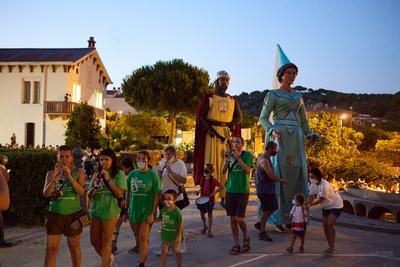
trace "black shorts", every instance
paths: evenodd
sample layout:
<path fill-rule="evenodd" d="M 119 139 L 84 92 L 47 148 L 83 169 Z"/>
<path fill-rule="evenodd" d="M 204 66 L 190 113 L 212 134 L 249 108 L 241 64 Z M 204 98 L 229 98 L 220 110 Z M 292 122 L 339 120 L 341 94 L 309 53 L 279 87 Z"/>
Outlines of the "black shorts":
<path fill-rule="evenodd" d="M 46 228 L 47 235 L 59 235 L 63 234 L 68 237 L 70 237 L 78 235 L 82 233 L 83 228 L 82 224 L 79 223 L 77 228 L 71 227 L 71 224 L 74 220 L 76 217 L 74 212 L 74 214 L 66 215 L 62 215 L 57 213 L 51 212 L 49 212 L 48 215 L 47 219 Z"/>
<path fill-rule="evenodd" d="M 245 218 L 245 215 L 249 197 L 249 193 L 236 193 L 226 192 L 226 204 L 225 202 L 226 207 L 226 211 L 228 216 L 236 216 L 241 218 Z"/>
<path fill-rule="evenodd" d="M 293 234 L 301 238 L 304 238 L 305 234 L 305 230 L 301 230 L 303 231 L 293 231 Z"/>
<path fill-rule="evenodd" d="M 337 219 L 341 214 L 342 209 L 341 208 L 339 209 L 324 209 L 323 207 L 322 212 L 322 216 L 325 217 L 329 217 L 327 216 L 332 215 L 336 217 Z"/>
<path fill-rule="evenodd" d="M 258 197 L 260 201 L 262 211 L 264 212 L 267 211 L 276 211 L 278 208 L 278 204 L 277 199 L 275 193 L 266 193 L 262 194 L 257 194 Z"/>

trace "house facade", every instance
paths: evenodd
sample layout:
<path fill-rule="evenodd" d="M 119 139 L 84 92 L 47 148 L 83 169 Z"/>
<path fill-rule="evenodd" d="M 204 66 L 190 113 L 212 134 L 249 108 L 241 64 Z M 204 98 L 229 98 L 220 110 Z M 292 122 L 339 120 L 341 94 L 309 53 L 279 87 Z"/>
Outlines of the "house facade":
<path fill-rule="evenodd" d="M 10 138 L 15 132 L 17 144 L 26 146 L 49 145 L 55 146 L 64 144 L 66 124 L 75 106 L 81 101 L 86 101 L 95 108 L 96 114 L 103 128 L 105 128 L 105 118 L 104 96 L 107 85 L 112 82 L 95 47 L 95 40 L 90 36 L 88 48 L 49 49 L 45 48 L 29 49 L 0 49 L 0 145 L 10 143 Z"/>

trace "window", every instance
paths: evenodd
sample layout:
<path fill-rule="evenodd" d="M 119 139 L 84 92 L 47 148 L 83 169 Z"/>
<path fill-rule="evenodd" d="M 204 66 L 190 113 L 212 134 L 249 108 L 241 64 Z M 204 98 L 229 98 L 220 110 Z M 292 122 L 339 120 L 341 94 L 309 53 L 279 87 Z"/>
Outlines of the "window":
<path fill-rule="evenodd" d="M 23 85 L 22 100 L 23 103 L 30 103 L 30 96 L 31 86 L 31 82 L 29 81 L 24 81 Z"/>
<path fill-rule="evenodd" d="M 40 102 L 40 83 L 39 81 L 35 81 L 34 84 L 33 102 L 33 103 L 37 103 L 36 104 Z"/>
<path fill-rule="evenodd" d="M 96 92 L 96 107 L 102 109 L 103 107 L 103 96 L 101 92 Z"/>
<path fill-rule="evenodd" d="M 72 101 L 72 102 L 76 102 L 77 103 L 81 101 L 81 86 L 79 85 L 73 84 Z"/>
<path fill-rule="evenodd" d="M 27 104 L 31 103 L 31 94 L 33 94 L 32 103 L 37 104 L 41 103 L 40 102 L 40 81 L 24 80 L 23 79 L 22 98 L 22 103 Z M 31 92 L 31 88 L 33 88 L 33 92 Z"/>

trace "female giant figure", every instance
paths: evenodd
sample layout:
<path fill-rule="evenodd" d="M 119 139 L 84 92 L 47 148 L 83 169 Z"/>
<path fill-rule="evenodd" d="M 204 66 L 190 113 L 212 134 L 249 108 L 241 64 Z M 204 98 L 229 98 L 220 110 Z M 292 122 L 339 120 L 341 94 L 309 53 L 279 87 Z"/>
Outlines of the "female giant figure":
<path fill-rule="evenodd" d="M 320 138 L 310 130 L 307 120 L 302 94 L 291 87 L 298 73 L 298 69 L 296 65 L 292 63 L 288 63 L 279 68 L 277 75 L 280 85 L 280 89 L 272 90 L 265 97 L 262 110 L 260 116 L 260 122 L 266 131 L 266 143 L 271 140 L 277 142 L 279 148 L 277 156 L 272 160 L 275 174 L 288 180 L 288 185 L 277 184 L 276 189 L 276 193 L 279 205 L 279 209 L 270 217 L 269 222 L 276 224 L 278 231 L 284 231 L 283 224 L 289 224 L 288 216 L 292 206 L 292 199 L 296 193 L 302 193 L 308 196 L 307 175 L 305 145 L 305 136 L 315 141 Z"/>

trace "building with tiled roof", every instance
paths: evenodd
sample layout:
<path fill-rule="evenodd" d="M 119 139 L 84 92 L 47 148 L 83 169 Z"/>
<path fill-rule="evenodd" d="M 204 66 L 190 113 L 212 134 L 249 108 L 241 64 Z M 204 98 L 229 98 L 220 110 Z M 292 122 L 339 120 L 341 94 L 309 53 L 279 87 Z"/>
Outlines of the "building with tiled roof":
<path fill-rule="evenodd" d="M 0 144 L 9 144 L 11 135 L 15 132 L 17 144 L 26 146 L 47 145 L 60 145 L 65 143 L 65 132 L 66 124 L 76 104 L 82 101 L 87 101 L 89 105 L 94 107 L 101 124 L 105 128 L 105 117 L 104 96 L 107 85 L 112 82 L 95 47 L 94 38 L 90 36 L 88 48 L 0 48 Z"/>

